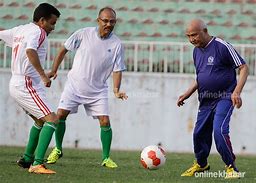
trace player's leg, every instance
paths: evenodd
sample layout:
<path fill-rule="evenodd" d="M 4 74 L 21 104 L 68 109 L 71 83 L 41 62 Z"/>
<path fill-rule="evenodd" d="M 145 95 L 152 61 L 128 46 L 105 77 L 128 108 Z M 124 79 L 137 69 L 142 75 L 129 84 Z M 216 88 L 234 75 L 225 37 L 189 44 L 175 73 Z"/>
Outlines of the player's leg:
<path fill-rule="evenodd" d="M 111 168 L 116 168 L 117 166 L 115 162 L 110 158 L 110 151 L 112 139 L 112 130 L 109 117 L 108 100 L 108 98 L 103 98 L 99 99 L 87 99 L 83 102 L 84 106 L 85 109 L 88 116 L 93 116 L 93 117 L 98 119 L 99 120 L 100 128 L 101 128 L 100 133 L 100 137 L 102 145 L 102 166 L 103 166 Z"/>
<path fill-rule="evenodd" d="M 36 165 L 43 164 L 44 160 L 44 156 L 45 154 L 52 137 L 53 134 L 56 128 L 58 121 L 58 119 L 55 113 L 50 113 L 50 114 L 44 117 L 43 119 L 45 122 L 45 123 L 41 131 L 39 138 L 38 144 L 37 151 L 33 165 Z"/>
<path fill-rule="evenodd" d="M 212 124 L 213 118 L 213 114 L 211 109 L 206 107 L 201 107 L 198 112 L 197 119 L 195 126 L 193 135 L 194 151 L 196 159 L 196 160 L 192 166 L 183 173 L 182 172 L 181 176 L 194 176 L 195 172 L 200 172 L 211 169 L 207 161 L 207 159 L 209 155 L 212 143 L 212 131 L 213 129 Z"/>
<path fill-rule="evenodd" d="M 194 130 L 193 134 L 194 150 L 195 155 L 197 162 L 201 167 L 205 167 L 207 164 L 207 159 L 209 155 L 211 149 L 212 141 L 213 121 L 213 113 L 211 108 L 205 107 L 207 108 L 200 108 L 198 114 L 197 119 Z"/>
<path fill-rule="evenodd" d="M 102 160 L 103 160 L 109 157 L 110 153 L 110 149 L 112 140 L 112 130 L 110 125 L 109 116 L 98 116 L 98 118 L 100 125 L 101 130 L 100 132 L 100 136 L 102 144 L 103 153 L 102 154 Z"/>
<path fill-rule="evenodd" d="M 29 168 L 29 172 L 31 173 L 44 174 L 50 174 L 57 173 L 53 171 L 48 169 L 44 166 L 44 160 L 45 154 L 52 138 L 52 136 L 56 128 L 58 121 L 57 115 L 56 114 L 52 112 L 44 117 L 40 118 L 41 120 L 45 121 L 44 125 L 40 133 L 38 141 L 37 150 L 35 154 L 35 159 L 32 166 Z"/>
<path fill-rule="evenodd" d="M 56 146 L 49 155 L 47 159 L 47 163 L 49 164 L 53 164 L 57 162 L 57 160 L 63 156 L 62 148 L 62 144 L 65 132 L 66 126 L 66 122 L 65 124 L 66 119 L 70 112 L 69 110 L 61 109 L 59 108 L 57 112 L 58 120 L 59 118 L 59 123 L 55 131 L 55 138 Z"/>
<path fill-rule="evenodd" d="M 101 132 L 100 130 L 100 135 L 102 146 L 102 166 L 105 166 L 111 168 L 116 168 L 117 166 L 115 162 L 111 159 L 110 158 L 110 151 L 112 139 L 112 131 L 110 123 L 109 116 L 98 116 L 98 119 L 100 124 Z"/>
<path fill-rule="evenodd" d="M 63 140 L 66 128 L 66 120 L 67 116 L 71 113 L 75 113 L 78 111 L 78 107 L 81 103 L 80 98 L 76 96 L 74 92 L 72 86 L 71 88 L 70 84 L 68 80 L 65 85 L 64 89 L 62 93 L 58 108 L 57 114 L 59 121 L 59 123 L 55 132 L 55 138 L 56 146 L 49 155 L 47 159 L 47 163 L 49 164 L 53 164 L 57 162 L 57 160 L 63 156 L 62 145 Z"/>
<path fill-rule="evenodd" d="M 25 77 L 26 86 L 25 91 L 24 89 L 26 99 L 26 103 L 23 103 L 25 110 L 27 111 L 36 118 L 45 122 L 39 136 L 37 148 L 35 155 L 35 158 L 33 164 L 29 169 L 30 174 L 31 173 L 44 174 L 50 174 L 57 173 L 53 171 L 48 169 L 44 166 L 44 160 L 45 154 L 57 125 L 58 121 L 57 115 L 50 109 L 48 103 L 47 104 L 46 94 L 44 89 L 41 84 L 34 83 L 32 79 L 28 77 Z"/>
<path fill-rule="evenodd" d="M 17 161 L 18 165 L 23 167 L 24 168 L 29 168 L 29 172 L 31 173 L 44 174 L 53 174 L 57 172 L 55 172 L 46 168 L 43 163 L 44 161 L 44 157 L 49 144 L 51 140 L 54 129 L 53 125 L 55 126 L 57 118 L 55 114 L 53 113 L 52 113 L 41 119 L 36 118 L 30 114 L 30 115 L 34 120 L 36 125 L 37 124 L 41 126 L 42 130 L 38 130 L 38 128 L 33 126 L 31 129 L 30 134 L 29 141 L 27 145 L 26 150 L 24 154 L 24 157 Z M 34 159 L 34 152 L 37 147 L 37 151 Z M 49 121 L 53 121 L 53 123 L 51 122 L 45 122 L 45 125 L 44 122 L 45 120 Z M 44 124 L 43 128 L 41 125 Z"/>
<path fill-rule="evenodd" d="M 215 138 L 216 147 L 222 158 L 222 159 L 226 165 L 227 171 L 231 172 L 232 174 L 232 171 L 234 175 L 231 175 L 231 178 L 239 178 L 236 173 L 238 170 L 235 165 L 235 158 L 236 158 L 233 152 L 229 134 L 229 124 L 232 113 L 234 108 L 231 100 L 220 100 L 217 105 L 216 108 L 216 112 L 215 114 L 213 128 L 214 126 L 214 140 Z"/>
<path fill-rule="evenodd" d="M 69 110 L 62 109 L 58 109 L 57 114 L 59 121 L 58 127 L 57 128 L 55 132 L 56 147 L 61 151 L 62 151 L 62 144 L 66 128 L 66 119 L 70 112 Z"/>
<path fill-rule="evenodd" d="M 30 131 L 29 138 L 25 151 L 24 155 L 20 158 L 17 162 L 18 165 L 24 168 L 29 168 L 32 163 L 33 163 L 34 159 L 34 153 L 38 143 L 39 135 L 43 126 L 44 122 L 43 121 L 38 119 L 31 115 L 30 115 L 34 121 L 35 121 L 33 126 L 31 127 Z"/>
<path fill-rule="evenodd" d="M 17 80 L 14 84 L 10 84 L 10 94 L 15 100 L 35 121 L 35 122 L 39 122 L 43 121 L 45 122 L 40 132 L 31 132 L 34 133 L 33 138 L 38 139 L 37 147 L 34 143 L 31 144 L 31 148 L 29 153 L 32 154 L 32 149 L 36 147 L 35 159 L 34 160 L 33 165 L 30 165 L 29 172 L 47 174 L 57 173 L 47 169 L 43 166 L 44 156 L 49 144 L 52 137 L 52 133 L 54 132 L 55 128 L 55 123 L 58 122 L 56 114 L 52 112 L 47 103 L 45 90 L 40 83 L 35 82 L 29 77 L 25 76 L 25 79 L 23 76 Z M 39 134 L 39 137 L 36 136 Z M 29 143 L 30 145 L 30 140 Z"/>
<path fill-rule="evenodd" d="M 233 153 L 229 135 L 229 126 L 230 118 L 232 114 L 233 108 L 231 100 L 222 100 L 218 102 L 214 119 L 214 125 L 213 123 L 214 129 L 214 137 L 217 149 L 226 165 L 231 165 L 233 164 L 235 160 L 235 156 Z"/>

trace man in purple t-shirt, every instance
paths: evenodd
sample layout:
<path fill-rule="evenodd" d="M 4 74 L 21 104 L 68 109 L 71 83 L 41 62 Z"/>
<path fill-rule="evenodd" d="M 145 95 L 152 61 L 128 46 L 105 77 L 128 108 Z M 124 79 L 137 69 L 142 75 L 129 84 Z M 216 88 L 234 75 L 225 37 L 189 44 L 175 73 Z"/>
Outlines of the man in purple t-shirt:
<path fill-rule="evenodd" d="M 196 90 L 198 91 L 199 107 L 193 135 L 194 151 L 196 160 L 192 166 L 180 176 L 193 176 L 197 172 L 202 172 L 210 169 L 207 159 L 209 155 L 212 143 L 212 132 L 214 132 L 214 138 L 217 149 L 223 160 L 226 166 L 226 173 L 225 178 L 239 178 L 240 174 L 235 165 L 235 156 L 233 153 L 229 135 L 229 123 L 234 107 L 240 108 L 242 105 L 242 100 L 240 96 L 247 79 L 248 73 L 248 67 L 243 59 L 231 45 L 221 39 L 209 35 L 206 24 L 201 19 L 195 19 L 190 22 L 186 30 L 186 34 L 189 40 L 195 47 L 193 53 L 194 64 L 196 69 L 196 79 L 185 93 L 178 98 L 177 104 L 179 107 L 183 105 L 185 100 L 191 96 Z M 236 68 L 238 68 L 240 74 L 238 83 L 236 79 Z"/>

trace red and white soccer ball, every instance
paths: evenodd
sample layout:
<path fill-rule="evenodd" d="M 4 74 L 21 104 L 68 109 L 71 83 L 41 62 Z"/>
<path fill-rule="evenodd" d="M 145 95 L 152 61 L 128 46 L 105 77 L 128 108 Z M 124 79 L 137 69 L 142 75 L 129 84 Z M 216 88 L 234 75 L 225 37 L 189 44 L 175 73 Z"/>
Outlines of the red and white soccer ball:
<path fill-rule="evenodd" d="M 166 158 L 165 151 L 160 147 L 155 145 L 151 145 L 144 148 L 141 153 L 141 163 L 144 168 L 149 169 L 157 169 L 161 167 L 165 164 Z"/>

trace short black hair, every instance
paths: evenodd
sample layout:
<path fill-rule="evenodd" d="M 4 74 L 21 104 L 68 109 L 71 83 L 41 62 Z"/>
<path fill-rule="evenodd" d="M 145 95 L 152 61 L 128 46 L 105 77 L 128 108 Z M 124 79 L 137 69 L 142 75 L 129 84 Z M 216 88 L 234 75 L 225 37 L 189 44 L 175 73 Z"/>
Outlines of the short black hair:
<path fill-rule="evenodd" d="M 50 4 L 46 3 L 42 3 L 34 10 L 33 19 L 34 22 L 38 22 L 42 17 L 46 19 L 47 20 L 51 18 L 52 14 L 57 16 L 58 17 L 60 16 L 60 12 L 53 6 Z"/>
<path fill-rule="evenodd" d="M 113 12 L 116 17 L 116 12 L 114 11 L 115 10 L 110 7 L 105 7 L 101 9 L 100 10 L 98 15 L 99 17 L 101 13 L 105 10 L 109 10 Z"/>

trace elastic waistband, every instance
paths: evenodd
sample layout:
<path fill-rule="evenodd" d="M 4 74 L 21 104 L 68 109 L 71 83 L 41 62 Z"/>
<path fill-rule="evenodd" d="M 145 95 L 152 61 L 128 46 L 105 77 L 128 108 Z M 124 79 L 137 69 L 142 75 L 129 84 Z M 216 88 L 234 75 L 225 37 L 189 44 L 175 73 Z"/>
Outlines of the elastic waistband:
<path fill-rule="evenodd" d="M 30 76 L 18 75 L 12 75 L 11 80 L 14 81 L 20 81 L 31 80 L 35 83 L 38 84 L 36 83 L 40 83 L 40 78 L 31 78 Z"/>
<path fill-rule="evenodd" d="M 12 75 L 11 79 L 16 80 L 22 80 L 20 79 L 24 80 L 26 76 L 22 75 Z"/>

